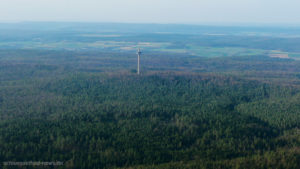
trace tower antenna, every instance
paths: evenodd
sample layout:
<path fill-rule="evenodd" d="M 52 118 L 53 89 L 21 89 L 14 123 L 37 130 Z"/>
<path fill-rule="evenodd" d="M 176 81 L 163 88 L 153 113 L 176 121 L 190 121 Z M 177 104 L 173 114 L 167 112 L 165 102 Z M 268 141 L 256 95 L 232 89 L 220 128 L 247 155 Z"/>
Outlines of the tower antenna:
<path fill-rule="evenodd" d="M 137 71 L 138 76 L 140 73 L 140 57 L 142 53 L 140 49 L 140 47 L 137 51 L 138 58 Z"/>

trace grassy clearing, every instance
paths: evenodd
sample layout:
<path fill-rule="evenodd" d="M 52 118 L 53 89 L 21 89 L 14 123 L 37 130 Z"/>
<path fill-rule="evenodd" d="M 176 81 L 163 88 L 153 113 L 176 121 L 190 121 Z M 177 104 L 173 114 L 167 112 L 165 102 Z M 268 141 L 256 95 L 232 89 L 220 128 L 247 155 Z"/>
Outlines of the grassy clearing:
<path fill-rule="evenodd" d="M 172 48 L 173 43 L 153 42 L 140 42 L 112 41 L 81 42 L 70 41 L 48 42 L 25 41 L 23 42 L 5 42 L 0 43 L 0 49 L 5 49 L 9 48 L 14 49 L 30 49 L 69 50 L 101 50 L 127 52 L 135 52 L 137 48 L 141 48 L 145 51 L 165 52 L 172 53 L 179 53 L 197 56 L 213 58 L 218 57 L 227 57 L 244 56 L 265 55 L 269 55 L 270 57 L 283 58 L 292 58 L 297 60 L 300 59 L 300 53 L 292 53 L 284 52 L 276 50 L 269 50 L 255 49 L 235 47 L 206 47 L 200 46 L 193 44 L 186 44 L 185 46 Z"/>
<path fill-rule="evenodd" d="M 222 48 L 214 47 L 201 47 L 193 45 L 189 45 L 189 50 L 191 54 L 199 56 L 210 57 L 228 57 L 241 56 L 258 55 L 262 55 L 266 53 L 268 52 L 266 50 L 256 49 L 239 48 L 233 47 L 220 47 Z"/>

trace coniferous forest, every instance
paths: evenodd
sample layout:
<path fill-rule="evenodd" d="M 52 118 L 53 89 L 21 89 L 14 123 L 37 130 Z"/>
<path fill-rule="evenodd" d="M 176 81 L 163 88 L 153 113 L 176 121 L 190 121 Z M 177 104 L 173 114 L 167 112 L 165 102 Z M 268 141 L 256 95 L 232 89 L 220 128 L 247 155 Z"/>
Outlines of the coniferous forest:
<path fill-rule="evenodd" d="M 18 168 L 18 166 L 7 166 L 3 162 L 50 161 L 64 162 L 59 166 L 46 166 L 42 168 L 83 169 L 118 168 L 175 169 L 173 168 L 226 169 L 234 168 L 239 169 L 295 169 L 300 167 L 300 63 L 297 53 L 300 49 L 296 43 L 300 39 L 278 37 L 274 35 L 249 37 L 245 35 L 236 36 L 237 32 L 231 32 L 225 37 L 201 35 L 201 32 L 211 31 L 212 28 L 199 27 L 199 32 L 187 33 L 189 28 L 173 27 L 175 33 L 150 35 L 146 28 L 122 25 L 127 32 L 117 30 L 120 36 L 94 36 L 98 33 L 93 26 L 88 30 L 58 31 L 55 25 L 50 24 L 54 29 L 31 33 L 29 29 L 11 30 L 11 25 L 1 26 L 0 72 L 0 168 Z M 135 44 L 140 45 L 144 52 L 141 59 L 141 75 L 136 75 L 136 48 L 126 50 Z M 19 168 L 39 168 L 39 166 L 19 166 Z M 134 33 L 138 28 L 147 31 Z M 214 28 L 214 31 L 223 31 L 223 28 Z M 77 33 L 90 35 L 81 37 Z M 104 25 L 94 25 L 100 29 Z M 113 41 L 119 45 L 109 44 Z M 276 31 L 289 32 L 281 29 Z M 258 43 L 252 41 L 256 38 Z M 259 34 L 262 30 L 256 30 Z M 100 40 L 107 43 L 99 43 Z"/>

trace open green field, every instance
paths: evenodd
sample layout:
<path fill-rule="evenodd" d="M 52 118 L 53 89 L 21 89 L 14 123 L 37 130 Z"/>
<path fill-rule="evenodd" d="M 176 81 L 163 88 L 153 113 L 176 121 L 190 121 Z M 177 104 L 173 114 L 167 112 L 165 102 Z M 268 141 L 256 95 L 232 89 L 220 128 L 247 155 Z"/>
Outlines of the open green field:
<path fill-rule="evenodd" d="M 29 42 L 4 42 L 0 43 L 0 49 L 11 49 L 15 48 L 22 49 L 28 49 L 37 50 L 41 49 L 46 50 L 58 50 L 81 51 L 86 51 L 90 50 L 101 51 L 128 52 L 135 53 L 138 47 L 147 52 L 163 52 L 183 54 L 204 57 L 212 58 L 217 57 L 232 57 L 247 56 L 270 55 L 270 57 L 287 58 L 299 59 L 300 53 L 295 53 L 283 52 L 274 50 L 254 49 L 239 47 L 212 47 L 198 46 L 194 44 L 187 44 L 182 48 L 179 47 L 175 48 L 172 43 L 144 42 L 137 42 L 115 41 L 107 41 L 85 42 L 74 42 L 70 41 L 52 42 L 34 42 L 36 41 Z"/>

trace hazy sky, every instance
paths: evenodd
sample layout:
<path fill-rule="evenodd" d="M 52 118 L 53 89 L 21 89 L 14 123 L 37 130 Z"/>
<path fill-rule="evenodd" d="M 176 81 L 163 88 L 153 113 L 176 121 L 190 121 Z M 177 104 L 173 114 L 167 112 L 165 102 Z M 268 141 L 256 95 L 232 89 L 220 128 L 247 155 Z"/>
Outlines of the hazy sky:
<path fill-rule="evenodd" d="M 194 23 L 196 24 L 207 23 L 281 23 L 300 24 L 300 0 L 0 0 L 0 22 L 21 21 L 75 21 L 98 22 L 126 22 L 175 23 Z"/>

